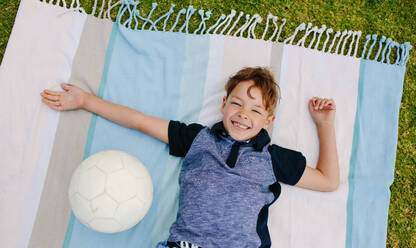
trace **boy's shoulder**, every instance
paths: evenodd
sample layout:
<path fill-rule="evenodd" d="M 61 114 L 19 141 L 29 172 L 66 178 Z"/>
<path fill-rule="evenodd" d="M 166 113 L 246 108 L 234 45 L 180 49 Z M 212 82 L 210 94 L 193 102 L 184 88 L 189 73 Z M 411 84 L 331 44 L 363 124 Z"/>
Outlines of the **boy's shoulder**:
<path fill-rule="evenodd" d="M 270 153 L 274 172 L 278 180 L 287 184 L 291 185 L 295 185 L 301 177 L 306 167 L 306 159 L 302 153 L 298 151 L 283 147 L 275 144 L 271 144 L 268 148 Z"/>

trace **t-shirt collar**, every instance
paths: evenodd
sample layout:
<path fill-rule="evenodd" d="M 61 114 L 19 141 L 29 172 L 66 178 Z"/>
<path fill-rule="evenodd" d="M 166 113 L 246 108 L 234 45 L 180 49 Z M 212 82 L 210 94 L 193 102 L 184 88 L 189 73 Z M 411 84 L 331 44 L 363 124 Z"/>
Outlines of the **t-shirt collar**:
<path fill-rule="evenodd" d="M 270 143 L 271 140 L 266 130 L 262 128 L 258 134 L 253 138 L 249 141 L 257 151 L 261 151 L 266 144 Z M 228 135 L 227 131 L 225 129 L 222 121 L 221 121 L 214 124 L 211 129 L 213 133 L 217 135 L 221 135 L 225 137 L 229 136 Z"/>

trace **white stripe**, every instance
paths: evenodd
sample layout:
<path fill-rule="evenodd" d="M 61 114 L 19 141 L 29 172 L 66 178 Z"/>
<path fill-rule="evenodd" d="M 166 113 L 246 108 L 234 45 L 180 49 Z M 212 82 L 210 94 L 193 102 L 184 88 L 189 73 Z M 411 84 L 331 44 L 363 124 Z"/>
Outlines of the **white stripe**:
<path fill-rule="evenodd" d="M 0 176 L 1 201 L 0 210 L 0 218 L 4 224 L 0 228 L 0 239 L 3 247 L 27 247 L 35 220 L 44 183 L 59 117 L 59 113 L 48 108 L 41 100 L 40 92 L 44 89 L 56 86 L 61 82 L 70 78 L 72 59 L 75 53 L 86 17 L 78 13 L 72 12 L 58 18 L 56 14 L 64 9 L 58 6 L 45 4 L 39 1 L 27 0 L 22 0 L 18 12 L 2 64 L 2 69 L 0 73 L 0 113 L 4 119 L 0 133 L 2 140 L 0 146 L 3 170 Z M 27 42 L 37 40 L 42 36 L 42 42 Z M 64 26 L 71 29 L 63 29 Z"/>
<path fill-rule="evenodd" d="M 348 193 L 348 177 L 354 125 L 360 64 L 360 60 L 356 58 L 325 53 L 299 47 L 285 45 L 280 82 L 282 93 L 281 104 L 276 114 L 272 142 L 287 148 L 300 151 L 306 156 L 308 166 L 315 167 L 318 159 L 319 151 L 319 144 L 316 126 L 311 117 L 308 107 L 308 100 L 314 96 L 329 98 L 334 98 L 337 107 L 335 123 L 340 169 L 340 187 L 334 192 L 318 192 L 282 184 L 282 193 L 276 203 L 270 207 L 268 226 L 271 234 L 272 242 L 280 247 L 290 248 L 313 247 L 328 248 L 345 246 L 346 224 L 346 208 Z M 318 238 L 322 233 L 326 234 L 324 239 Z"/>
<path fill-rule="evenodd" d="M 223 36 L 211 35 L 210 39 L 210 52 L 208 64 L 207 75 L 205 83 L 204 99 L 199 119 L 200 123 L 210 126 L 222 119 L 222 115 L 220 111 L 223 97 L 226 96 L 225 87 L 228 78 L 244 67 L 251 66 L 269 66 L 271 53 L 271 47 L 272 43 L 261 40 L 240 38 L 231 36 Z"/>
<path fill-rule="evenodd" d="M 220 107 L 221 105 L 221 96 L 223 93 L 224 84 L 221 80 L 222 63 L 223 59 L 224 45 L 224 36 L 218 35 L 210 35 L 210 39 L 209 56 L 207 70 L 206 75 L 204 95 L 202 107 L 200 113 L 199 119 L 199 123 L 205 125 L 210 126 L 221 119 Z"/>

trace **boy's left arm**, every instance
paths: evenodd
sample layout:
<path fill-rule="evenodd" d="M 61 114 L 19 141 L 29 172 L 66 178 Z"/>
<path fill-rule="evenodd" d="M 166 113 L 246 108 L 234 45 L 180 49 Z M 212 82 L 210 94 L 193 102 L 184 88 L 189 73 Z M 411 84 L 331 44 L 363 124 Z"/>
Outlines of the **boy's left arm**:
<path fill-rule="evenodd" d="M 333 191 L 337 189 L 339 184 L 339 167 L 334 124 L 335 112 L 336 108 L 335 103 L 332 99 L 325 99 L 314 97 L 309 100 L 309 110 L 314 121 L 317 126 L 319 140 L 320 144 L 319 149 L 319 157 L 316 169 L 308 166 L 306 166 L 304 173 L 296 185 L 303 188 L 319 191 Z"/>

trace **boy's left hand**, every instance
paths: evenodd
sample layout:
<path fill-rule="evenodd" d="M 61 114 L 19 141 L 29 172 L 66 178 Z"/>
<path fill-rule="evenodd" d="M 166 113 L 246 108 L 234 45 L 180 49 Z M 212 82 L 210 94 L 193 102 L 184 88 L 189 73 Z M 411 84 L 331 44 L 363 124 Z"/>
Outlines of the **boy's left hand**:
<path fill-rule="evenodd" d="M 327 124 L 333 124 L 334 122 L 335 117 L 336 107 L 334 100 L 332 99 L 314 97 L 309 100 L 309 110 L 313 119 L 316 124 L 316 125 Z"/>

